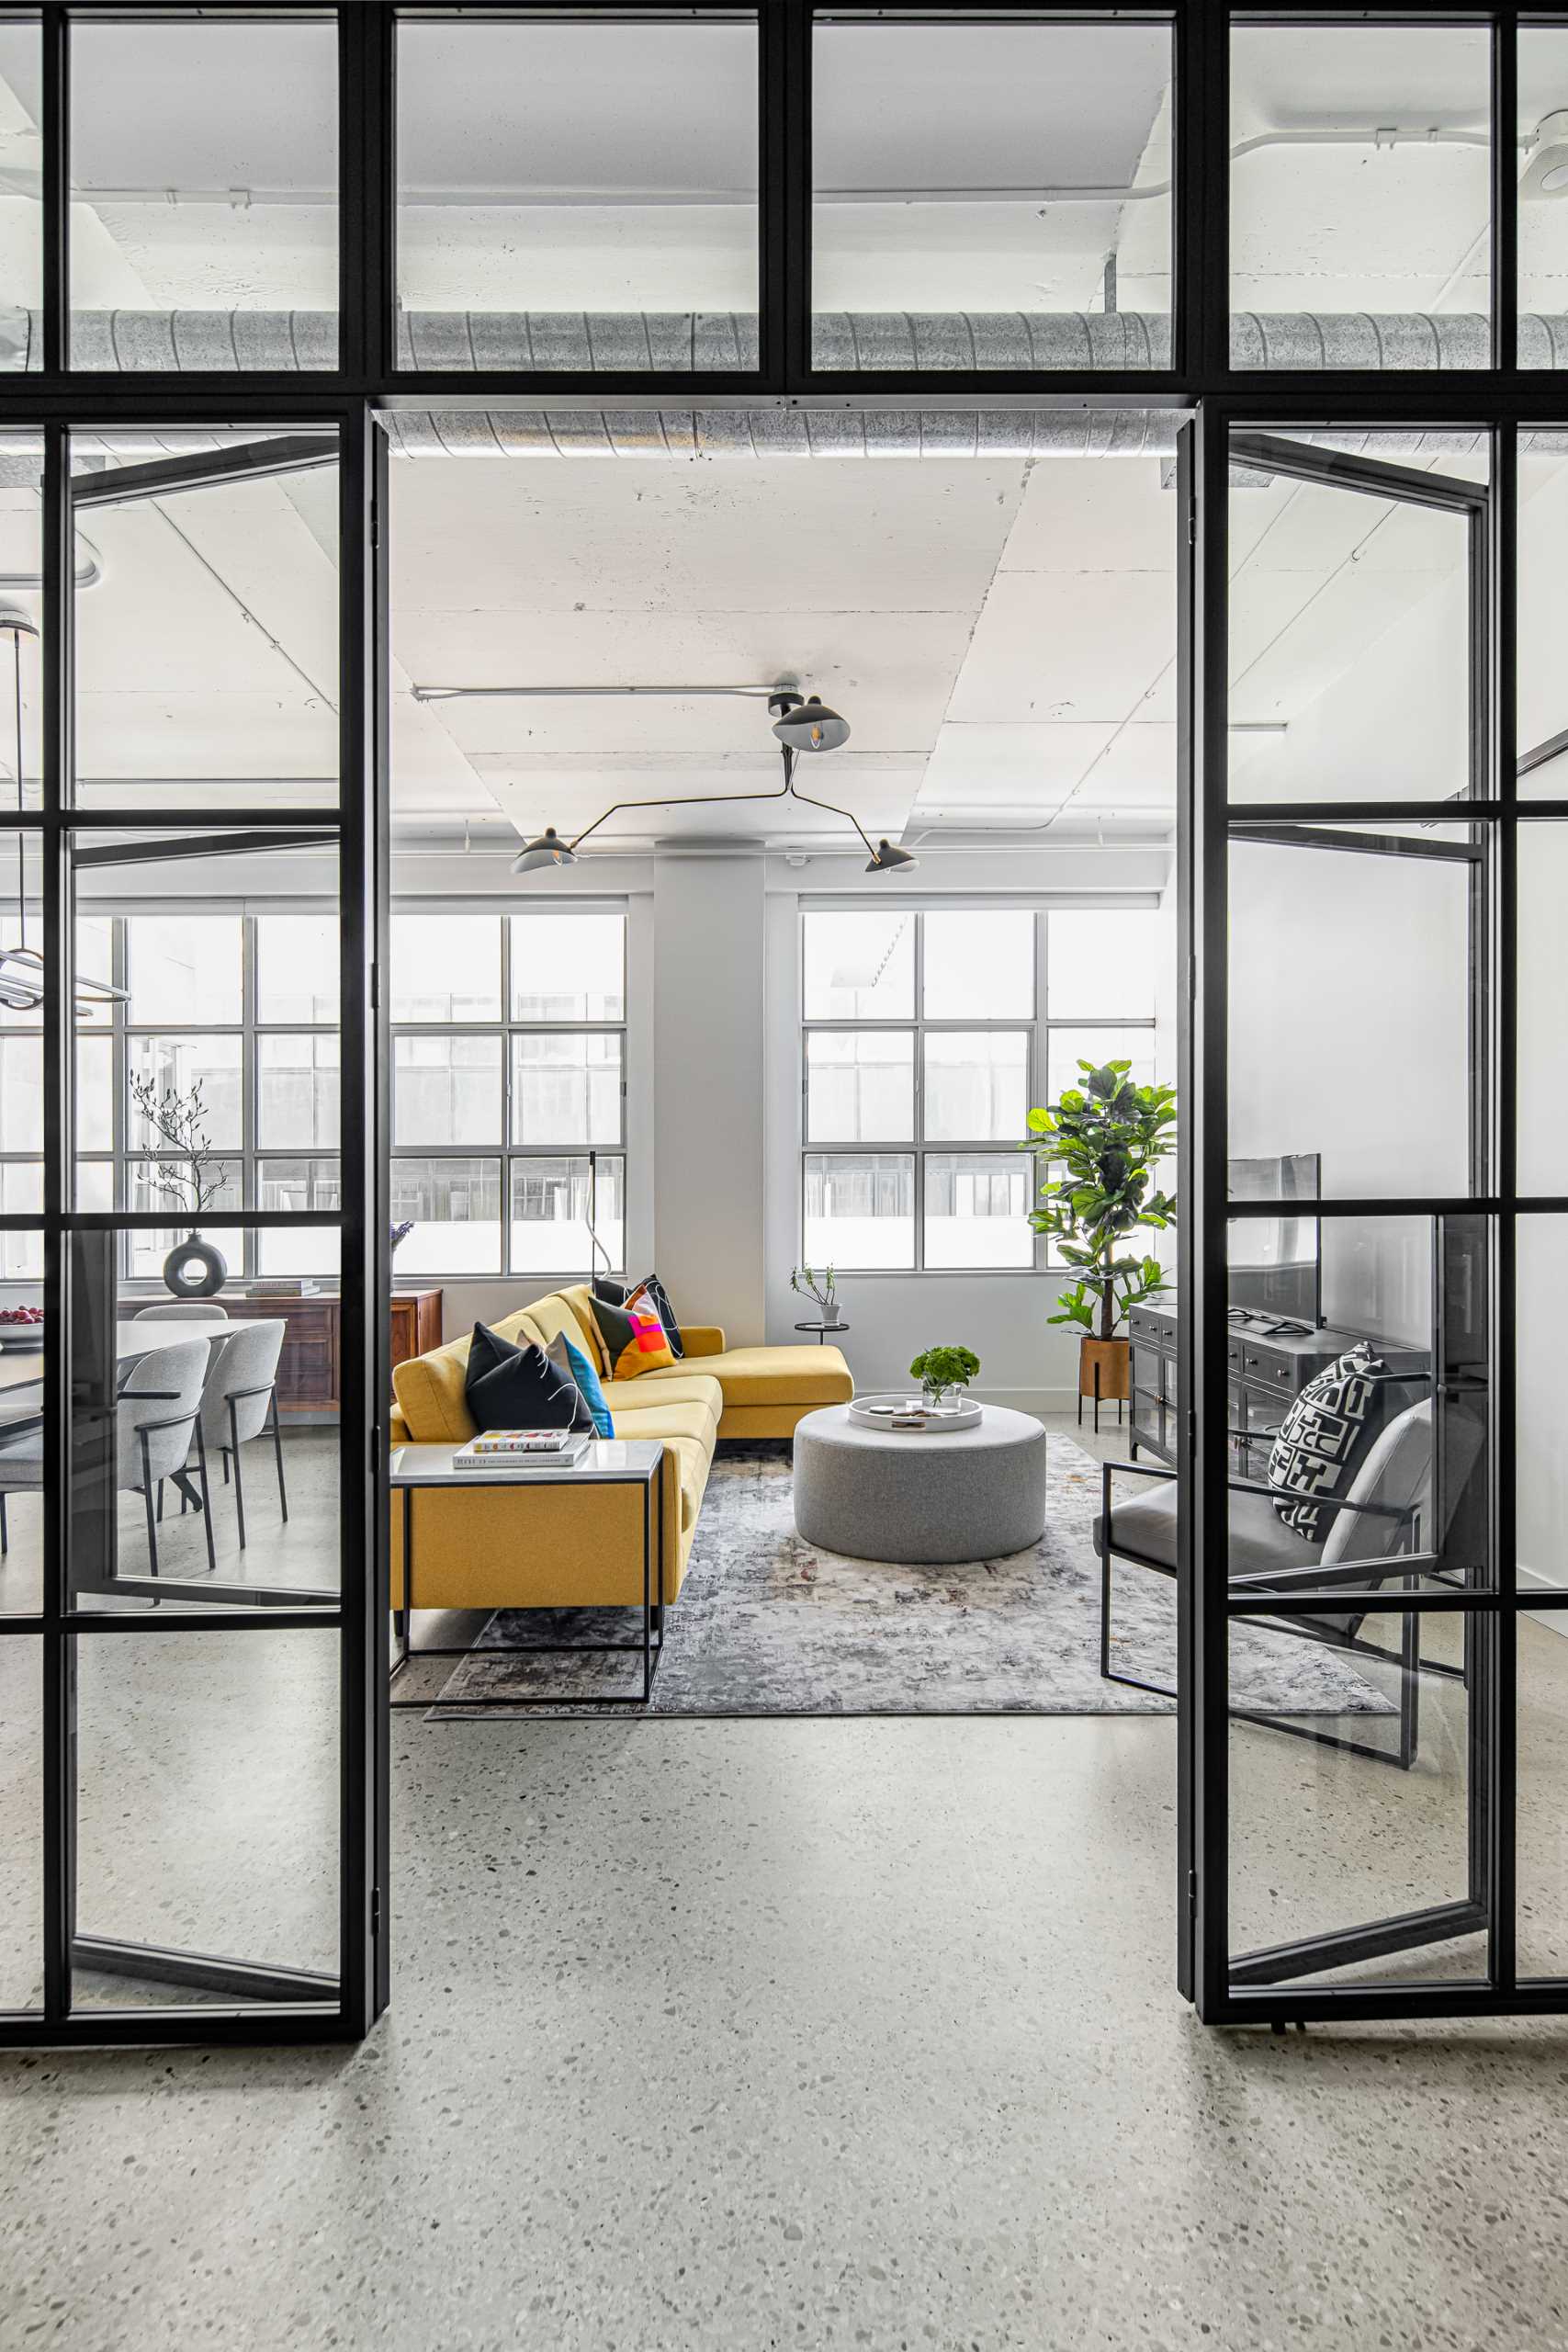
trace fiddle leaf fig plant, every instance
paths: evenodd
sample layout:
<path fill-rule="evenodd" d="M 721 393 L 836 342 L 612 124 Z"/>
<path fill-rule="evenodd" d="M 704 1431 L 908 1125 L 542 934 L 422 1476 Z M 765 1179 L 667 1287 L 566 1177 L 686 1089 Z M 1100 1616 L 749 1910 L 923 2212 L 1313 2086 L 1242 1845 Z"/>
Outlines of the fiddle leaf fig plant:
<path fill-rule="evenodd" d="M 1178 1113 L 1174 1088 L 1134 1083 L 1126 1059 L 1098 1066 L 1082 1059 L 1083 1082 L 1064 1091 L 1055 1104 L 1028 1112 L 1029 1136 L 1019 1148 L 1033 1154 L 1046 1175 L 1031 1224 L 1055 1242 L 1059 1255 L 1077 1279 L 1061 1293 L 1052 1324 L 1077 1323 L 1090 1336 L 1111 1340 L 1132 1308 L 1168 1286 L 1159 1261 L 1128 1247 L 1128 1238 L 1140 1229 L 1168 1227 L 1175 1220 L 1177 1201 L 1154 1184 L 1155 1167 L 1176 1150 Z"/>

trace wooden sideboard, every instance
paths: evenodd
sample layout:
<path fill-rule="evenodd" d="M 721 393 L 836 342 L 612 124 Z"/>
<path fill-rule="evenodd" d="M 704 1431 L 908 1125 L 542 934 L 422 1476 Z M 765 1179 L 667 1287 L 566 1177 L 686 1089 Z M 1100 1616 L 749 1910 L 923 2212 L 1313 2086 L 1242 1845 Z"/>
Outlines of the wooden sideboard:
<path fill-rule="evenodd" d="M 304 1298 L 258 1296 L 224 1292 L 221 1301 L 231 1320 L 284 1318 L 288 1327 L 278 1370 L 277 1396 L 281 1416 L 317 1419 L 337 1414 L 340 1402 L 341 1298 L 324 1291 Z M 441 1288 L 395 1291 L 390 1303 L 391 1363 L 397 1364 L 442 1344 L 442 1292 Z"/>

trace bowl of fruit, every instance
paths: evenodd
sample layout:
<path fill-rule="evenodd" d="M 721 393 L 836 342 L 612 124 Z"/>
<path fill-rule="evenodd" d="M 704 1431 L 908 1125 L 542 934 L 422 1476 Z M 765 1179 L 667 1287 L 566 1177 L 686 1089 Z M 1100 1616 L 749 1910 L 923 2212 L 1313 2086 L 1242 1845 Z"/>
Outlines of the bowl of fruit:
<path fill-rule="evenodd" d="M 44 1337 L 44 1314 L 41 1308 L 33 1306 L 0 1309 L 0 1351 L 36 1351 L 42 1348 Z"/>

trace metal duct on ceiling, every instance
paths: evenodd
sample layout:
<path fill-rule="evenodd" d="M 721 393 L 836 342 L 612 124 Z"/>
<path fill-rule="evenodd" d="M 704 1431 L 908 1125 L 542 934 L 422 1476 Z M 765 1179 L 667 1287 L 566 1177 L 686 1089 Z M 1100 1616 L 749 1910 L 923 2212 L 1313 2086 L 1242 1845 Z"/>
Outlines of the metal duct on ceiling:
<path fill-rule="evenodd" d="M 701 375 L 756 368 L 756 319 L 744 314 L 450 312 L 399 314 L 399 362 L 405 370 L 690 373 L 694 404 L 661 410 L 554 408 L 390 413 L 381 417 L 394 453 L 403 456 L 902 457 L 1171 456 L 1181 413 L 1167 410 L 845 408 L 700 405 Z M 814 360 L 820 368 L 929 373 L 934 392 L 944 371 L 1009 368 L 1038 373 L 1043 400 L 1063 368 L 1162 368 L 1168 361 L 1169 319 L 1137 313 L 820 313 L 814 322 Z M 336 363 L 336 317 L 326 312 L 117 311 L 74 313 L 72 352 L 77 366 L 117 371 L 320 371 Z M 1307 371 L 1365 368 L 1410 375 L 1486 366 L 1490 323 L 1478 314 L 1243 314 L 1231 321 L 1233 359 L 1238 368 Z M 1521 365 L 1568 368 L 1568 314 L 1521 317 Z M 23 371 L 41 349 L 38 312 L 0 311 L 0 372 Z M 1382 452 L 1416 455 L 1472 448 L 1479 435 L 1414 431 L 1378 434 Z M 160 447 L 195 447 L 224 437 L 178 427 L 158 437 Z M 94 436 L 106 451 L 130 445 L 130 433 Z M 1312 435 L 1338 447 L 1361 447 L 1362 435 Z M 1526 435 L 1523 445 L 1562 447 L 1561 435 Z"/>
<path fill-rule="evenodd" d="M 747 372 L 759 365 L 756 317 L 733 313 L 400 312 L 397 364 L 407 371 Z M 819 313 L 813 321 L 813 365 L 824 370 L 885 371 L 1150 369 L 1169 365 L 1169 317 L 1133 312 Z M 81 311 L 72 315 L 73 360 L 78 368 L 113 371 L 313 371 L 336 366 L 337 322 L 330 311 Z M 1490 323 L 1481 314 L 1239 314 L 1231 322 L 1232 361 L 1239 368 L 1475 369 L 1489 364 Z M 1520 366 L 1548 369 L 1568 364 L 1568 317 L 1530 313 L 1520 317 Z M 0 370 L 26 372 L 42 349 L 39 312 L 0 311 Z"/>

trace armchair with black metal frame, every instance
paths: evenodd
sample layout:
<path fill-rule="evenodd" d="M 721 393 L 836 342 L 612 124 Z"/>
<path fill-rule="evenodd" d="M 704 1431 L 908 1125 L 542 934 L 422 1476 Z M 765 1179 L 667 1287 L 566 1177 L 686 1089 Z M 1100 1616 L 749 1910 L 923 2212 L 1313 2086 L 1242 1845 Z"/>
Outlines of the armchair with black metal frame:
<path fill-rule="evenodd" d="M 1314 1506 L 1333 1523 L 1322 1544 L 1310 1543 L 1284 1524 L 1278 1512 L 1279 1490 L 1250 1478 L 1230 1477 L 1228 1588 L 1235 1600 L 1256 1591 L 1268 1630 L 1391 1665 L 1398 1670 L 1398 1745 L 1393 1750 L 1318 1730 L 1279 1714 L 1235 1708 L 1235 1717 L 1409 1770 L 1417 1758 L 1420 1677 L 1426 1673 L 1463 1681 L 1467 1667 L 1421 1657 L 1418 1615 L 1405 1611 L 1397 1650 L 1362 1638 L 1371 1597 L 1395 1581 L 1409 1591 L 1423 1578 L 1454 1583 L 1454 1568 L 1440 1548 L 1459 1498 L 1481 1452 L 1483 1430 L 1472 1416 L 1454 1416 L 1445 1432 L 1445 1521 L 1437 1551 L 1422 1551 L 1423 1521 L 1430 1519 L 1436 1418 L 1430 1396 L 1405 1407 L 1380 1434 L 1346 1497 L 1313 1497 Z M 1177 1572 L 1178 1472 L 1141 1462 L 1103 1463 L 1101 1509 L 1093 1533 L 1100 1563 L 1100 1670 L 1102 1678 L 1160 1696 L 1175 1697 L 1172 1687 L 1120 1670 L 1111 1665 L 1112 1561 L 1117 1558 L 1174 1581 Z M 1340 1618 L 1280 1610 L 1293 1593 L 1340 1589 L 1364 1605 Z M 1111 1482 L 1120 1474 L 1149 1479 L 1162 1491 L 1117 1507 Z M 1426 1375 L 1372 1374 L 1406 1387 L 1427 1385 Z"/>

